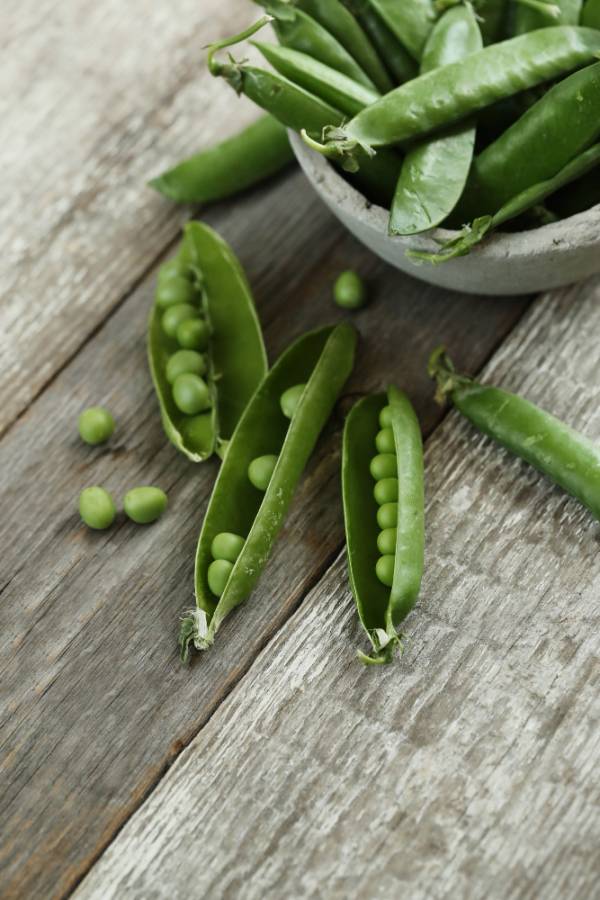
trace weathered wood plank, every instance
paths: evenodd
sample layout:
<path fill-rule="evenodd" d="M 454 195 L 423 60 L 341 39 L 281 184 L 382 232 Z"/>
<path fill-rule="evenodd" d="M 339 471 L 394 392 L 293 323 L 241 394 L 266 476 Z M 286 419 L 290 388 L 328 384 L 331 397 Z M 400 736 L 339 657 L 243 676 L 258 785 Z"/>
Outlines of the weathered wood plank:
<path fill-rule="evenodd" d="M 148 178 L 195 149 L 233 132 L 257 115 L 251 104 L 238 101 L 229 87 L 209 75 L 202 61 L 202 46 L 257 17 L 257 8 L 243 0 L 180 0 L 176 8 L 167 0 L 92 3 L 87 0 L 9 4 L 3 11 L 0 74 L 3 133 L 0 160 L 4 177 L 0 191 L 0 226 L 4 249 L 0 259 L 0 435 L 94 331 L 113 307 L 129 292 L 175 234 L 185 214 L 144 186 Z"/>
<path fill-rule="evenodd" d="M 0 489 L 4 498 L 0 558 L 0 676 L 3 716 L 0 812 L 4 838 L 0 852 L 0 892 L 5 897 L 60 896 L 75 883 L 245 671 L 338 552 L 342 539 L 338 484 L 340 414 L 335 417 L 304 480 L 272 562 L 251 603 L 235 614 L 219 634 L 219 646 L 189 671 L 180 668 L 175 647 L 177 616 L 191 602 L 194 546 L 217 463 L 194 467 L 176 454 L 162 434 L 145 364 L 144 331 L 153 286 L 150 278 L 136 290 L 0 441 Z M 526 308 L 523 302 L 460 297 L 430 289 L 383 266 L 341 230 L 297 173 L 235 203 L 214 208 L 207 218 L 237 249 L 253 283 L 271 359 L 300 331 L 343 316 L 329 298 L 334 275 L 350 263 L 370 279 L 374 301 L 354 319 L 362 334 L 359 362 L 347 395 L 399 380 L 414 396 L 428 431 L 439 420 L 423 370 L 428 349 L 441 338 L 463 343 L 468 368 L 478 368 Z M 123 522 L 109 532 L 92 534 L 78 523 L 76 501 L 79 490 L 92 483 L 105 484 L 119 498 L 136 483 L 158 483 L 170 493 L 170 511 L 159 524 L 144 530 Z M 104 402 L 115 414 L 119 428 L 108 450 L 84 448 L 76 436 L 76 415 L 86 404 Z"/>
<path fill-rule="evenodd" d="M 204 728 L 74 894 L 78 900 L 204 896 L 227 898 L 373 897 L 433 900 L 441 897 L 566 900 L 596 897 L 600 878 L 599 714 L 600 527 L 576 502 L 490 443 L 452 412 L 428 446 L 428 565 L 422 601 L 407 623 L 409 638 L 404 659 L 388 669 L 362 669 L 353 651 L 362 642 L 340 558 Z M 600 440 L 600 385 L 598 381 L 598 340 L 600 336 L 600 281 L 541 300 L 494 358 L 485 375 L 540 402 Z M 452 340 L 460 360 L 469 344 L 465 337 Z"/>

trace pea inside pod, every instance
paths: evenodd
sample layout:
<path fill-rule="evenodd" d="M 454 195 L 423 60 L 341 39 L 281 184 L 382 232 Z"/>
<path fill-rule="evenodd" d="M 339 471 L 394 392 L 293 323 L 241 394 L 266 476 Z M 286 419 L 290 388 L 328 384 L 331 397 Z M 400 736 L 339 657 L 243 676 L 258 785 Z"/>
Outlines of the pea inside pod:
<path fill-rule="evenodd" d="M 210 647 L 224 618 L 250 595 L 264 568 L 302 473 L 353 365 L 357 333 L 350 326 L 343 324 L 306 334 L 291 345 L 268 373 L 245 410 L 232 437 L 215 485 L 198 542 L 195 572 L 196 606 L 183 620 L 180 635 L 182 658 L 187 661 L 192 645 L 201 650 Z M 249 478 L 249 468 L 254 461 L 268 455 L 277 457 L 264 492 L 258 490 Z M 215 565 L 223 535 L 237 535 L 244 546 L 234 560 L 219 558 L 231 566 Z M 289 419 L 282 411 L 281 399 L 288 389 L 300 385 L 304 387 Z"/>
<path fill-rule="evenodd" d="M 424 563 L 424 483 L 422 437 L 416 414 L 407 396 L 392 386 L 386 393 L 365 397 L 354 406 L 346 421 L 343 443 L 342 484 L 350 582 L 360 618 L 372 644 L 373 652 L 369 655 L 358 653 L 365 664 L 390 663 L 395 648 L 402 642 L 397 628 L 413 607 L 419 595 Z M 377 438 L 382 426 L 393 434 L 393 452 L 378 455 Z M 395 465 L 395 476 L 389 476 L 391 460 Z"/>
<path fill-rule="evenodd" d="M 228 245 L 208 226 L 195 222 L 186 225 L 183 241 L 177 256 L 163 267 L 159 275 L 155 301 L 149 322 L 148 351 L 150 369 L 159 402 L 164 430 L 173 444 L 194 462 L 200 462 L 215 452 L 222 453 L 248 401 L 267 370 L 267 361 L 260 327 L 248 282 L 240 265 Z"/>

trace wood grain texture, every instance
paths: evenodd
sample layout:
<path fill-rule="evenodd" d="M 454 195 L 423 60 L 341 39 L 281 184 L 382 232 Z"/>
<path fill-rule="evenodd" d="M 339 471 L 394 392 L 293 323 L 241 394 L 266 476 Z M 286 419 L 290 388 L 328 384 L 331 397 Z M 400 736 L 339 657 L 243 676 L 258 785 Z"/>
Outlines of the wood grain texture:
<path fill-rule="evenodd" d="M 189 671 L 179 667 L 175 641 L 179 614 L 193 599 L 193 553 L 217 465 L 193 466 L 180 457 L 163 436 L 145 362 L 145 324 L 153 287 L 153 276 L 142 283 L 0 441 L 0 488 L 7 511 L 0 524 L 0 671 L 2 722 L 0 815 L 4 826 L 0 860 L 0 892 L 3 897 L 61 896 L 73 886 L 226 695 L 339 551 L 343 539 L 338 487 L 340 414 L 354 394 L 397 380 L 413 394 L 427 431 L 440 419 L 423 371 L 428 351 L 436 341 L 464 342 L 466 367 L 475 370 L 524 311 L 525 303 L 461 297 L 423 286 L 387 268 L 346 234 L 307 188 L 299 172 L 232 203 L 213 208 L 207 218 L 236 248 L 253 285 L 271 359 L 301 331 L 345 316 L 330 301 L 333 277 L 350 263 L 367 277 L 374 302 L 352 320 L 361 331 L 360 355 L 354 379 L 304 479 L 270 566 L 250 603 L 232 616 L 219 635 L 218 646 Z M 119 499 L 136 483 L 156 483 L 169 492 L 170 510 L 160 523 L 144 530 L 122 520 L 108 533 L 91 533 L 80 524 L 75 510 L 79 490 L 93 483 L 103 484 Z M 105 449 L 85 448 L 77 438 L 75 424 L 78 412 L 91 403 L 106 403 L 118 420 L 114 441 Z"/>
<path fill-rule="evenodd" d="M 74 894 L 77 900 L 184 898 L 190 895 L 225 898 L 446 898 L 522 900 L 592 900 L 600 882 L 599 690 L 600 529 L 585 510 L 519 461 L 513 460 L 452 412 L 428 445 L 428 562 L 422 600 L 407 622 L 408 641 L 404 658 L 391 668 L 365 670 L 356 661 L 354 647 L 364 644 L 346 584 L 343 557 L 338 560 L 217 711 Z M 598 341 L 600 334 L 600 282 L 542 298 L 494 358 L 484 377 L 524 393 L 600 441 L 600 385 L 598 381 Z M 469 342 L 464 336 L 451 342 L 461 364 Z M 242 629 L 247 612 L 235 622 Z"/>
<path fill-rule="evenodd" d="M 191 152 L 234 132 L 258 114 L 251 104 L 239 101 L 223 81 L 212 78 L 204 66 L 202 46 L 257 18 L 257 8 L 243 0 L 178 0 L 176 7 L 166 1 L 127 0 L 40 2 L 26 1 L 3 8 L 0 65 L 0 104 L 3 126 L 0 161 L 4 175 L 0 192 L 0 226 L 4 248 L 0 261 L 0 397 L 0 435 L 136 284 L 176 232 L 186 215 L 145 186 L 147 179 Z"/>

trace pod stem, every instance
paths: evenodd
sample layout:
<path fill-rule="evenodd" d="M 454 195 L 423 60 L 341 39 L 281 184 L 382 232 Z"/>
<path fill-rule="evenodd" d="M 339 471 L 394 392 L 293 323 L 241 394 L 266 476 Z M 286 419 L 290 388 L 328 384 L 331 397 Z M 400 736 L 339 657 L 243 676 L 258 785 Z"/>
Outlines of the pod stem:
<path fill-rule="evenodd" d="M 187 610 L 187 613 L 182 617 L 178 641 L 180 649 L 180 656 L 182 663 L 188 664 L 190 660 L 192 646 L 199 651 L 208 649 L 213 644 L 213 639 L 211 635 L 207 616 L 204 610 L 197 608 Z"/>
<path fill-rule="evenodd" d="M 444 405 L 448 397 L 458 388 L 473 383 L 473 379 L 457 373 L 454 364 L 448 355 L 444 346 L 440 346 L 434 350 L 430 356 L 428 363 L 428 373 L 430 377 L 437 382 L 437 387 L 435 398 L 436 402 L 440 405 Z"/>
<path fill-rule="evenodd" d="M 273 17 L 269 15 L 265 15 L 261 19 L 245 30 L 229 38 L 208 45 L 208 57 L 207 64 L 210 72 L 214 77 L 222 76 L 228 78 L 235 88 L 234 82 L 236 72 L 239 78 L 239 69 L 240 63 L 237 63 L 231 55 L 229 55 L 229 63 L 223 63 L 215 58 L 217 53 L 222 50 L 235 45 L 250 38 L 267 24 L 273 21 Z"/>
<path fill-rule="evenodd" d="M 357 653 L 358 657 L 365 666 L 383 665 L 387 665 L 391 663 L 396 652 L 402 654 L 404 647 L 404 636 L 396 632 L 393 626 L 388 626 L 388 631 L 381 629 L 375 629 L 370 634 L 373 650 L 372 654 L 366 654 L 358 649 Z"/>
<path fill-rule="evenodd" d="M 540 0 L 516 0 L 516 2 L 523 6 L 527 7 L 555 21 L 561 19 L 561 9 L 558 5 Z"/>
<path fill-rule="evenodd" d="M 468 255 L 474 246 L 480 243 L 494 225 L 494 220 L 492 216 L 487 215 L 475 219 L 472 224 L 464 226 L 457 236 L 440 243 L 440 250 L 432 252 L 407 249 L 406 254 L 409 258 L 421 262 L 427 262 L 436 265 L 458 257 Z"/>
<path fill-rule="evenodd" d="M 359 171 L 359 163 L 358 156 L 361 150 L 369 157 L 373 157 L 376 153 L 370 146 L 361 144 L 353 139 L 349 139 L 342 128 L 330 126 L 323 130 L 322 142 L 315 141 L 303 128 L 301 136 L 306 145 L 330 160 L 338 161 L 345 171 L 352 173 Z"/>

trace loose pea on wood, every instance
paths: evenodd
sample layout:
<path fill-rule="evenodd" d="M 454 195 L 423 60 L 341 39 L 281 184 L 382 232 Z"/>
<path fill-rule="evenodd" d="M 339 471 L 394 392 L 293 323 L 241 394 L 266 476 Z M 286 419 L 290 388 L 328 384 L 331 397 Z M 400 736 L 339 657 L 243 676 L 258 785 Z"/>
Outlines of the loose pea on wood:
<path fill-rule="evenodd" d="M 80 415 L 78 421 L 78 428 L 81 439 L 86 443 L 92 445 L 97 445 L 108 441 L 114 432 L 115 424 L 114 420 L 110 412 L 105 407 L 95 406 L 84 410 Z"/>
<path fill-rule="evenodd" d="M 367 300 L 365 284 L 358 274 L 352 270 L 348 270 L 339 275 L 334 285 L 334 299 L 336 304 L 342 308 L 349 309 L 357 309 L 363 307 Z"/>
<path fill-rule="evenodd" d="M 109 528 L 114 521 L 116 513 L 116 507 L 111 495 L 107 490 L 99 486 L 95 486 L 84 489 L 80 494 L 79 501 L 79 510 L 81 518 L 86 525 L 91 528 L 97 530 L 103 530 Z"/>
<path fill-rule="evenodd" d="M 157 487 L 151 486 L 140 486 L 129 490 L 124 497 L 123 506 L 126 515 L 137 524 L 149 524 L 155 522 L 164 512 L 167 506 L 168 500 L 166 493 Z"/>

